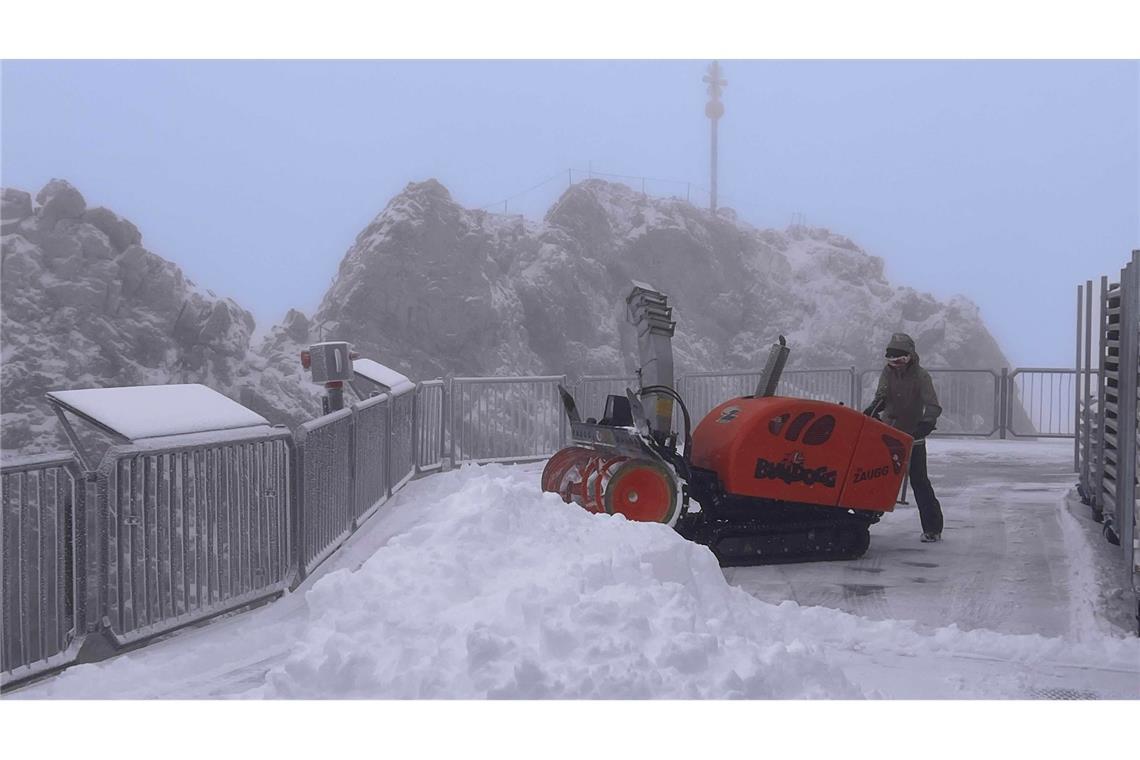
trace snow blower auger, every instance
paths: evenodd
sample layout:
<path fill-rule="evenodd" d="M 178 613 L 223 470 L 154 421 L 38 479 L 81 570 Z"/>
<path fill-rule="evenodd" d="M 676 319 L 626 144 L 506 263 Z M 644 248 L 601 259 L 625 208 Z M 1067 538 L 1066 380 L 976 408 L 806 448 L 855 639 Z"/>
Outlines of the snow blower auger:
<path fill-rule="evenodd" d="M 602 419 L 581 419 L 571 393 L 559 387 L 575 445 L 560 450 L 548 462 L 542 474 L 542 488 L 597 513 L 621 514 L 632 520 L 667 523 L 688 539 L 708 546 L 723 566 L 854 559 L 863 555 L 870 543 L 869 527 L 893 507 L 909 460 L 912 438 L 845 405 L 774 395 L 789 352 L 783 337 L 772 347 L 754 395 L 727 400 L 712 410 L 694 429 L 682 398 L 673 388 L 672 337 L 676 326 L 665 296 L 648 285 L 636 282 L 627 300 L 628 318 L 638 332 L 640 389 L 608 397 Z M 674 402 L 682 412 L 683 432 L 672 431 Z"/>

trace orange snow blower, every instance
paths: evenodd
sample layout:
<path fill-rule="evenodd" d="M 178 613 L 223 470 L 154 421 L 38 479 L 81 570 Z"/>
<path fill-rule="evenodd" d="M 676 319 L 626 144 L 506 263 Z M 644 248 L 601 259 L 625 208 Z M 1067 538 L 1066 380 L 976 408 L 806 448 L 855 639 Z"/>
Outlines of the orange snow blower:
<path fill-rule="evenodd" d="M 673 389 L 671 340 L 675 327 L 665 295 L 637 281 L 627 300 L 629 320 L 638 331 L 641 388 L 608 397 L 602 418 L 582 420 L 570 393 L 559 387 L 575 445 L 560 450 L 548 462 L 542 474 L 542 488 L 597 513 L 620 514 L 631 520 L 668 523 L 687 538 L 709 546 L 722 565 L 749 565 L 858 558 L 869 548 L 869 526 L 892 510 L 906 470 L 913 441 L 908 435 L 842 404 L 774 395 L 789 351 L 783 338 L 773 346 L 754 395 L 726 400 L 703 418 L 694 431 L 682 397 Z M 674 402 L 679 406 L 683 422 L 683 439 L 672 429 Z"/>

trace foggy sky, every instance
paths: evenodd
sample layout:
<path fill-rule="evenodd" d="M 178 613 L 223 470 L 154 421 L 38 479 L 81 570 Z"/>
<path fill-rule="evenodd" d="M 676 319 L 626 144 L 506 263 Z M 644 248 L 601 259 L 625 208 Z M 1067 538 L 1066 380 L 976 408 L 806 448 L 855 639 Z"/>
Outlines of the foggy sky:
<path fill-rule="evenodd" d="M 508 211 L 537 216 L 574 180 L 594 171 L 677 180 L 647 183 L 650 193 L 686 195 L 704 204 L 708 175 L 708 123 L 704 116 L 703 61 L 463 62 L 3 62 L 0 182 L 34 192 L 54 176 L 68 179 L 95 205 L 104 205 L 137 223 L 149 249 L 181 266 L 192 279 L 251 310 L 263 330 L 294 306 L 312 313 L 353 238 L 406 182 L 436 177 L 465 205 L 502 209 L 502 200 L 550 178 L 544 186 L 509 200 Z M 888 279 L 945 297 L 961 292 L 974 300 L 1011 361 L 1018 365 L 1072 365 L 1076 283 L 1118 270 L 1140 239 L 1140 65 L 1135 62 L 724 62 L 726 114 L 720 125 L 720 201 L 757 226 L 785 227 L 794 213 L 846 236 L 886 261 Z"/>

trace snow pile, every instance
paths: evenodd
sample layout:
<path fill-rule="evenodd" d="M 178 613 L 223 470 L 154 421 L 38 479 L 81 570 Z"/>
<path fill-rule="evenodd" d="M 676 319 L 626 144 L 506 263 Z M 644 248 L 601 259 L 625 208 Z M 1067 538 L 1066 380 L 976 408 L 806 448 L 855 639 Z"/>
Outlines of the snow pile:
<path fill-rule="evenodd" d="M 820 650 L 793 632 L 773 630 L 771 607 L 728 585 L 710 551 L 685 541 L 668 527 L 591 514 L 536 490 L 536 484 L 501 466 L 469 467 L 424 483 L 423 503 L 432 505 L 415 527 L 391 540 L 356 571 L 340 570 L 320 579 L 306 596 L 310 618 L 303 637 L 285 662 L 269 672 L 267 686 L 248 696 L 314 698 L 847 698 L 864 696 Z"/>

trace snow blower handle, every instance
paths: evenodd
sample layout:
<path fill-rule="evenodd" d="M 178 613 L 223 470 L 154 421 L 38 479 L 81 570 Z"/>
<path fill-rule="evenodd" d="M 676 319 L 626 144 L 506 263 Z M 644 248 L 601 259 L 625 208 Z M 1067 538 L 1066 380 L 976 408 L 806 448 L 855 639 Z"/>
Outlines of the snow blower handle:
<path fill-rule="evenodd" d="M 876 419 L 880 419 L 880 413 L 885 406 L 885 399 L 879 399 L 863 410 L 863 413 Z"/>

